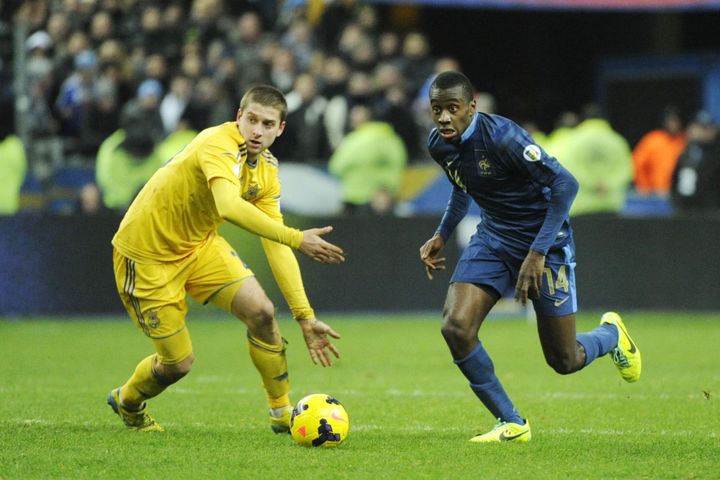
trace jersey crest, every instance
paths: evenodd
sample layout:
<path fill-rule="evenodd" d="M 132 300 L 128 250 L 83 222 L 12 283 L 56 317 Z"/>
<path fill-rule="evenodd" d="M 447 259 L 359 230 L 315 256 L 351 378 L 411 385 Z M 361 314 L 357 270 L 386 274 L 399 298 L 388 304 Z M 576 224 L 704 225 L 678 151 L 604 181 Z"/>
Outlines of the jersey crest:
<path fill-rule="evenodd" d="M 256 184 L 250 184 L 247 189 L 242 195 L 242 198 L 247 201 L 251 201 L 255 199 L 258 195 L 261 190 L 261 188 Z"/>
<path fill-rule="evenodd" d="M 493 175 L 492 165 L 485 152 L 485 151 L 476 148 L 474 151 L 474 155 L 477 162 L 477 171 L 478 175 L 485 177 Z"/>

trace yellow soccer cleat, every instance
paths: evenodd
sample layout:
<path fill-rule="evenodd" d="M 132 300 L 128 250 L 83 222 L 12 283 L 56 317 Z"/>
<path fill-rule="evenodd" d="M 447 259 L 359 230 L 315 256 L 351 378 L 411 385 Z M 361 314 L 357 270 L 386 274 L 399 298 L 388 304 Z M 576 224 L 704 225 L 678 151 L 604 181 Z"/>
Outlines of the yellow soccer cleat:
<path fill-rule="evenodd" d="M 620 316 L 614 312 L 606 312 L 601 319 L 601 324 L 606 323 L 617 326 L 619 338 L 617 346 L 611 351 L 612 359 L 619 371 L 623 379 L 628 382 L 635 382 L 640 379 L 641 371 L 641 354 L 639 349 L 627 332 L 627 330 Z"/>
<path fill-rule="evenodd" d="M 157 423 L 152 416 L 146 412 L 146 405 L 144 402 L 138 411 L 131 411 L 124 408 L 121 404 L 119 398 L 120 387 L 108 393 L 107 403 L 122 420 L 128 429 L 139 431 L 164 431 L 164 428 Z"/>
<path fill-rule="evenodd" d="M 280 409 L 270 410 L 270 427 L 274 433 L 290 433 L 290 429 L 291 417 L 293 408 L 290 404 Z"/>
<path fill-rule="evenodd" d="M 524 426 L 523 425 L 501 421 L 489 432 L 472 437 L 469 441 L 476 443 L 496 443 L 513 441 L 518 442 L 527 442 L 531 440 L 531 432 L 528 420 L 526 418 Z"/>

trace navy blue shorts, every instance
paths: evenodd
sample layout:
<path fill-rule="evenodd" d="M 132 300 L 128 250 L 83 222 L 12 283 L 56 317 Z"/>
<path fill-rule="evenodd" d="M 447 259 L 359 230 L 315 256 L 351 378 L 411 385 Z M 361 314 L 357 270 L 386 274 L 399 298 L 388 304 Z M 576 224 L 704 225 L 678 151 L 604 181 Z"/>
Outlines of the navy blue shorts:
<path fill-rule="evenodd" d="M 468 283 L 486 286 L 493 289 L 501 296 L 512 295 L 517 282 L 518 274 L 526 253 L 505 247 L 501 242 L 484 232 L 478 232 L 473 235 L 459 260 L 451 280 L 455 283 Z M 530 298 L 538 315 L 547 316 L 562 316 L 574 314 L 577 310 L 577 300 L 575 276 L 575 263 L 574 242 L 571 237 L 562 249 L 550 250 L 546 256 L 540 299 Z"/>

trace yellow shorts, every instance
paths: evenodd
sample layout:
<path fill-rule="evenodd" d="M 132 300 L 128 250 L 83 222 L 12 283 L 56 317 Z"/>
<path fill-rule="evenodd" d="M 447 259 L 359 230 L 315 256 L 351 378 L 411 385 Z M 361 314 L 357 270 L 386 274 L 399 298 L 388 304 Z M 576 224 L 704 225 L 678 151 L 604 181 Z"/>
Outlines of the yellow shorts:
<path fill-rule="evenodd" d="M 187 358 L 193 351 L 186 325 L 187 304 L 186 299 L 187 292 L 201 304 L 213 303 L 230 313 L 232 299 L 244 280 L 254 275 L 225 239 L 214 234 L 209 240 L 191 254 L 179 261 L 154 264 L 141 264 L 127 258 L 114 249 L 113 254 L 115 278 L 118 291 L 124 305 L 134 322 L 153 342 L 163 364 L 176 364 Z"/>

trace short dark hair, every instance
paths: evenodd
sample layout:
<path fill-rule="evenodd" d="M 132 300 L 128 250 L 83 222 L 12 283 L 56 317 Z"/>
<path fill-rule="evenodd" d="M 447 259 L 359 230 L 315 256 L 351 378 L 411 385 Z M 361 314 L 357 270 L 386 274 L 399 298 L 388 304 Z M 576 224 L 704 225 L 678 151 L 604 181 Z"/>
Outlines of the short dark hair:
<path fill-rule="evenodd" d="M 435 89 L 442 90 L 446 90 L 460 86 L 462 88 L 463 100 L 470 102 L 473 98 L 473 87 L 469 79 L 462 73 L 454 71 L 444 71 L 436 76 L 430 87 L 430 92 Z"/>
<path fill-rule="evenodd" d="M 279 112 L 281 122 L 286 120 L 288 109 L 286 99 L 281 91 L 274 87 L 269 85 L 259 85 L 251 88 L 244 94 L 240 102 L 239 108 L 244 111 L 251 102 L 255 102 L 265 106 L 276 108 Z"/>

